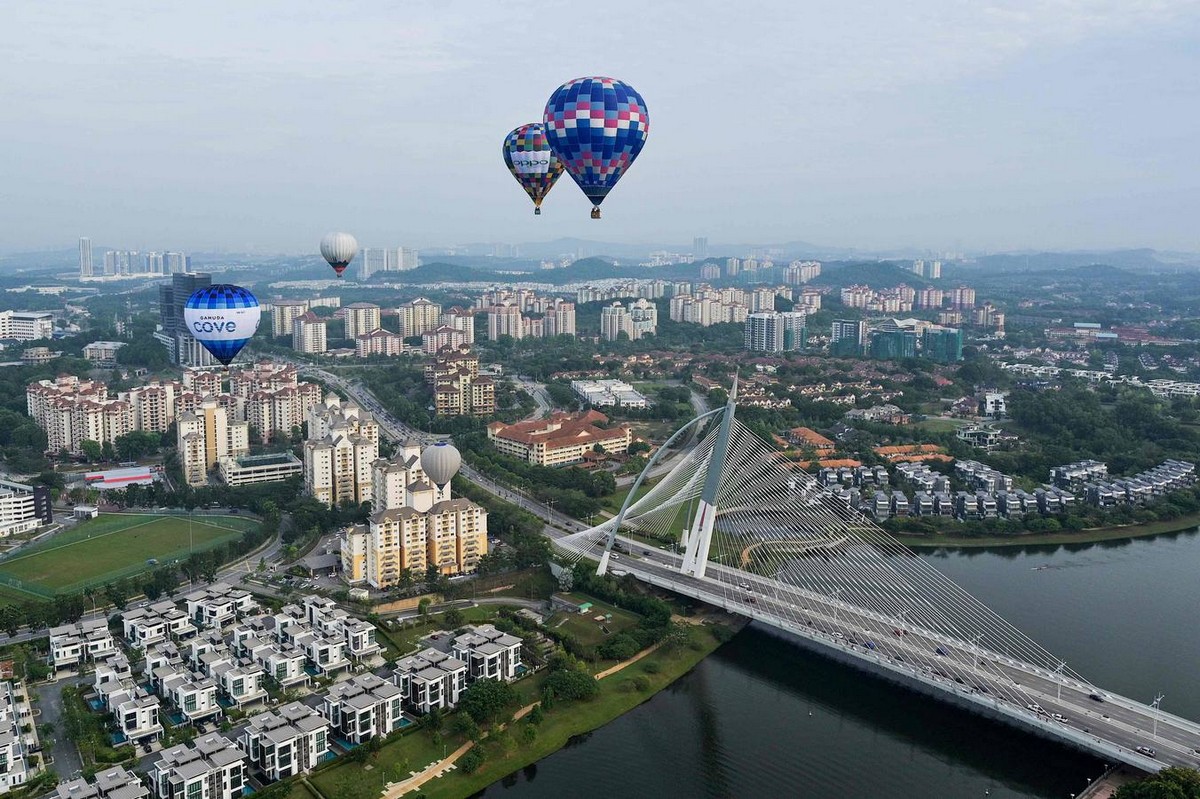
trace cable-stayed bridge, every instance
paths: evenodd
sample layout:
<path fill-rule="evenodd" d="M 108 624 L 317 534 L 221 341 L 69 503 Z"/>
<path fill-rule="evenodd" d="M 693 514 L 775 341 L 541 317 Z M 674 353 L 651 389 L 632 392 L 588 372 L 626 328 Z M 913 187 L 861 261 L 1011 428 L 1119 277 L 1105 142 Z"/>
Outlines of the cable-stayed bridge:
<path fill-rule="evenodd" d="M 726 406 L 701 415 L 676 433 L 673 439 L 700 428 L 704 436 L 684 458 L 641 497 L 638 490 L 672 442 L 664 444 L 643 470 L 617 516 L 590 529 L 556 538 L 555 545 L 568 560 L 598 560 L 598 572 L 628 573 L 644 581 L 747 616 L 829 656 L 959 706 L 1116 761 L 1151 770 L 1168 765 L 1200 765 L 1200 724 L 1098 688 L 901 544 L 762 441 L 736 418 L 736 383 Z"/>

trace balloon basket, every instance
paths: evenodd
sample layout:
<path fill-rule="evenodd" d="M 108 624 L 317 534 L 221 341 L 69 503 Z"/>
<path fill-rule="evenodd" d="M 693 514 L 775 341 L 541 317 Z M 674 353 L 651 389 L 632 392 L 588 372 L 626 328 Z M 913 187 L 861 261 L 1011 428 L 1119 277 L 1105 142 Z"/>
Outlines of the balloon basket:
<path fill-rule="evenodd" d="M 541 211 L 540 207 L 534 209 L 534 215 L 541 215 Z"/>
<path fill-rule="evenodd" d="M 591 215 L 591 219 L 601 219 L 601 213 L 600 208 L 597 206 L 592 208 Z"/>

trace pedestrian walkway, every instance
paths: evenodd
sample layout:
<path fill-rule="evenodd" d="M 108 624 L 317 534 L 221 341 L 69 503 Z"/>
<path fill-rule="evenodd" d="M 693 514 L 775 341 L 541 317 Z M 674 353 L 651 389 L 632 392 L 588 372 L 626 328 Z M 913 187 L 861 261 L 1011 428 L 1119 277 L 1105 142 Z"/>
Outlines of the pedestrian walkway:
<path fill-rule="evenodd" d="M 1138 772 L 1126 766 L 1120 766 L 1111 769 L 1098 779 L 1091 783 L 1082 793 L 1078 794 L 1077 799 L 1110 799 L 1119 788 L 1126 784 L 1146 776 L 1144 773 Z"/>

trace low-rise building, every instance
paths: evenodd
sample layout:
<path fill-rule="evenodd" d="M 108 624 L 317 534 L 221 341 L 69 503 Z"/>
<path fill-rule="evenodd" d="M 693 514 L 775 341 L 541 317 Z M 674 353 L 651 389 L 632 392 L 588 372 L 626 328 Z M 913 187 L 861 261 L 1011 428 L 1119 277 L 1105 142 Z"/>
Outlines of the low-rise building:
<path fill-rule="evenodd" d="M 241 748 L 247 753 L 250 765 L 264 782 L 272 782 L 310 771 L 321 762 L 333 756 L 329 746 L 330 725 L 327 719 L 312 709 L 298 702 L 291 702 L 273 711 L 252 716 L 240 739 Z"/>
<path fill-rule="evenodd" d="M 630 427 L 620 425 L 608 429 L 600 426 L 608 423 L 608 417 L 597 411 L 591 410 L 577 414 L 556 412 L 544 419 L 530 420 L 508 425 L 501 422 L 494 422 L 488 426 L 488 438 L 499 451 L 540 466 L 557 466 L 580 462 L 586 452 L 592 451 L 598 446 L 610 454 L 626 453 L 632 440 Z"/>
<path fill-rule="evenodd" d="M 468 665 L 468 682 L 486 678 L 511 681 L 517 677 L 522 666 L 521 657 L 522 639 L 496 629 L 492 624 L 476 625 L 453 639 L 452 650 L 454 657 Z"/>
<path fill-rule="evenodd" d="M 50 487 L 42 485 L 35 486 L 0 480 L 0 537 L 31 531 L 42 525 L 53 523 L 53 513 Z"/>
<path fill-rule="evenodd" d="M 18 702 L 12 681 L 0 682 L 0 795 L 24 785 L 29 777 L 29 769 L 26 757 L 26 748 L 22 736 L 22 724 L 32 724 L 32 715 L 26 703 Z"/>
<path fill-rule="evenodd" d="M 399 729 L 404 721 L 402 690 L 396 685 L 368 672 L 332 686 L 325 697 L 322 711 L 335 733 L 353 744 L 360 744 L 375 736 L 385 736 Z"/>
<path fill-rule="evenodd" d="M 218 460 L 218 468 L 221 481 L 231 487 L 270 482 L 278 482 L 303 475 L 303 463 L 290 452 L 283 452 L 253 456 L 225 457 Z"/>
<path fill-rule="evenodd" d="M 117 352 L 128 343 L 121 341 L 95 341 L 85 346 L 83 350 L 83 357 L 87 360 L 94 363 L 100 367 L 111 367 L 116 365 Z"/>
<path fill-rule="evenodd" d="M 246 755 L 234 744 L 218 734 L 210 734 L 196 739 L 191 746 L 183 744 L 165 750 L 151 768 L 148 775 L 153 795 L 156 799 L 241 799 L 247 786 L 246 773 Z"/>
<path fill-rule="evenodd" d="M 415 655 L 399 660 L 393 674 L 393 681 L 400 690 L 403 703 L 416 714 L 422 716 L 435 710 L 447 710 L 456 707 L 462 694 L 466 690 L 468 669 L 467 664 L 448 654 L 432 648 L 428 648 Z"/>
<path fill-rule="evenodd" d="M 102 618 L 87 620 L 51 628 L 49 632 L 50 650 L 50 663 L 55 671 L 73 667 L 87 660 L 94 662 L 109 657 L 117 652 L 117 645 L 110 632 L 106 620 Z"/>
<path fill-rule="evenodd" d="M 110 767 L 96 773 L 92 783 L 82 777 L 59 783 L 56 787 L 55 799 L 148 799 L 150 792 L 135 774 L 123 767 Z"/>

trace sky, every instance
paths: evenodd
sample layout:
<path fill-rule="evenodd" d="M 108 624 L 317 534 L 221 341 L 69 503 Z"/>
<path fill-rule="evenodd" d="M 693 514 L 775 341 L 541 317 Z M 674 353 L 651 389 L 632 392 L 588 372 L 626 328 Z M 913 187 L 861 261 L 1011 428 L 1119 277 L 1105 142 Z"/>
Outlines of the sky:
<path fill-rule="evenodd" d="M 968 251 L 1145 247 L 1200 252 L 1200 0 L 864 0 L 859 2 L 687 0 L 517 3 L 500 0 L 176 2 L 7 3 L 0 46 L 0 251 L 66 248 L 84 234 L 103 247 L 308 253 L 328 229 L 352 231 L 364 246 L 421 247 L 483 241 L 544 241 L 566 236 L 621 242 L 810 242 L 839 247 Z M 589 220 L 589 204 L 567 175 L 554 187 L 539 218 L 503 163 L 499 146 L 510 128 L 540 119 L 546 100 L 560 83 L 587 74 L 626 80 L 645 98 L 651 121 L 646 148 L 604 204 L 602 221 Z"/>

